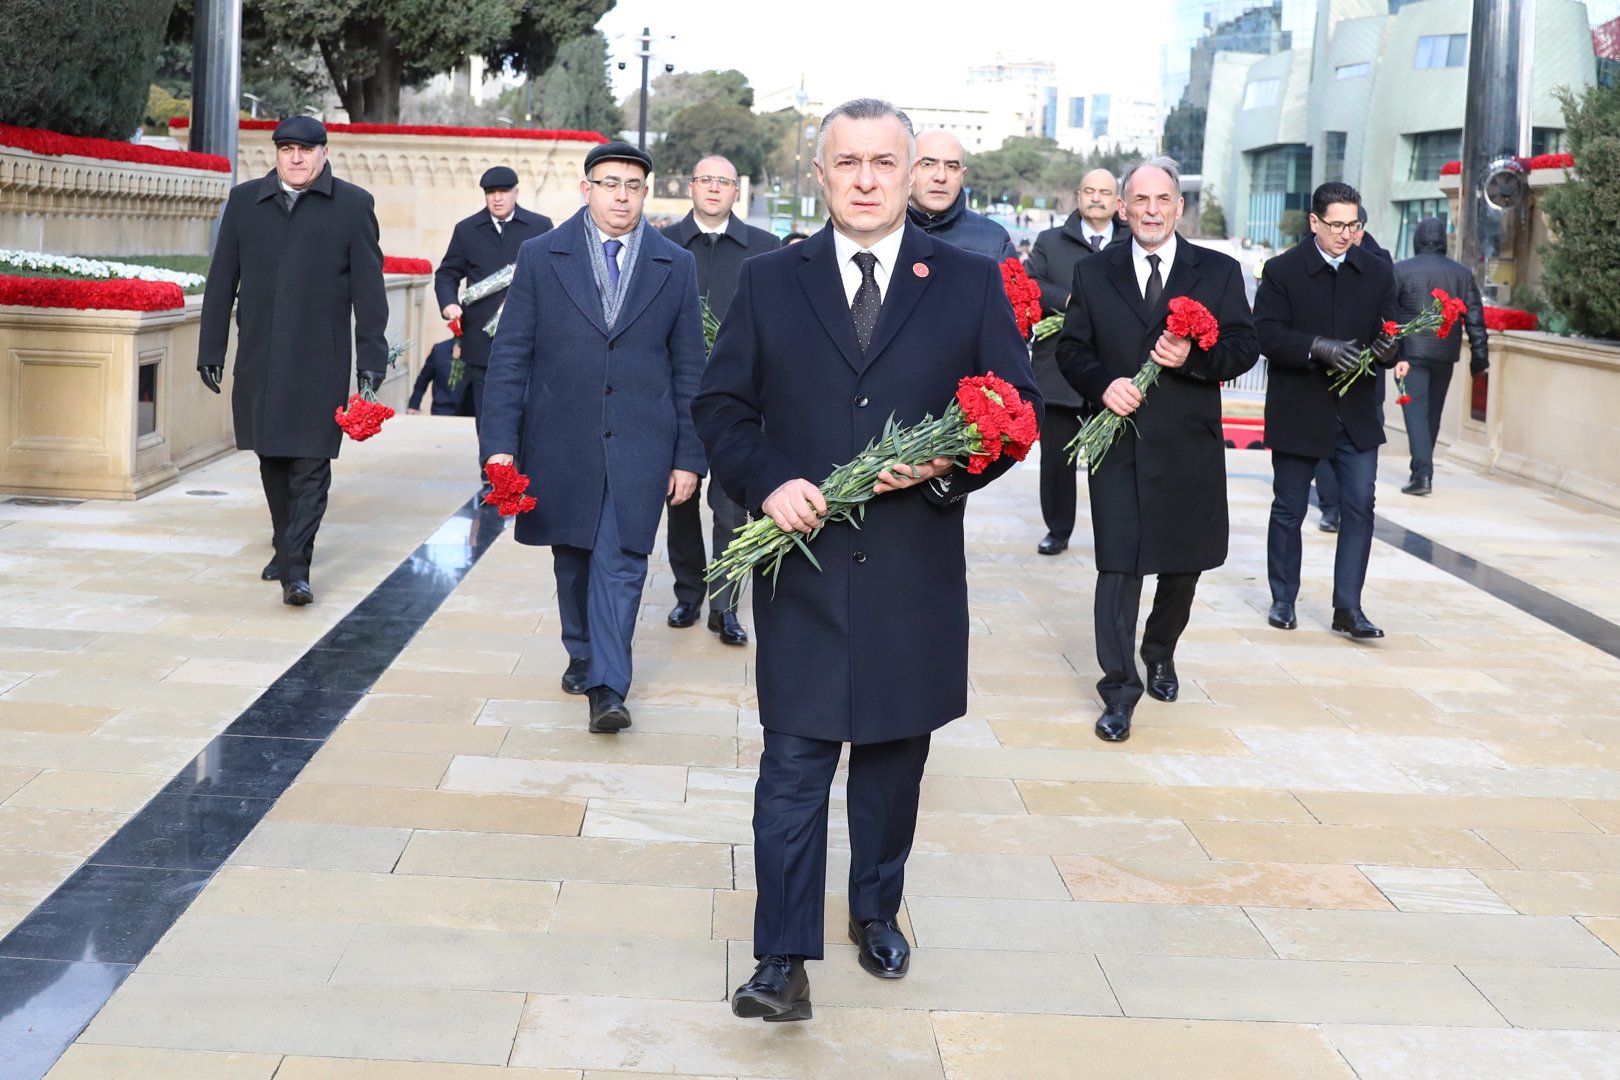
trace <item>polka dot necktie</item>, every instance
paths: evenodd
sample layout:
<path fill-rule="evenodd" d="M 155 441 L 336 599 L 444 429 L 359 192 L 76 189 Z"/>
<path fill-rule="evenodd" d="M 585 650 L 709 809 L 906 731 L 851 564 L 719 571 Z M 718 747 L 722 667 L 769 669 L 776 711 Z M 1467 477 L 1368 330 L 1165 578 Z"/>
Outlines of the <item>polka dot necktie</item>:
<path fill-rule="evenodd" d="M 854 254 L 853 258 L 861 270 L 862 278 L 851 306 L 851 311 L 859 346 L 864 355 L 869 346 L 881 306 L 881 294 L 874 275 L 876 256 L 868 251 L 861 251 Z"/>

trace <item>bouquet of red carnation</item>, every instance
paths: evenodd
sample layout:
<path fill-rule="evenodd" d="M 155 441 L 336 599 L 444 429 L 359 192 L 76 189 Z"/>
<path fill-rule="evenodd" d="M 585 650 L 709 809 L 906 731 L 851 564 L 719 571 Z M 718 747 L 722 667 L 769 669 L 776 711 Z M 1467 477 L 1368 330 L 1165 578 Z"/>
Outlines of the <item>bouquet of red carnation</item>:
<path fill-rule="evenodd" d="M 759 569 L 768 569 L 774 583 L 784 557 L 797 547 L 819 571 L 820 566 L 807 545 L 829 523 L 843 521 L 859 527 L 881 472 L 903 464 L 915 469 L 937 457 L 949 457 L 976 475 L 1004 455 L 1023 461 L 1039 437 L 1033 404 L 1023 400 L 1015 387 L 991 373 L 961 379 L 954 398 L 938 420 L 927 414 L 919 423 L 903 428 L 890 416 L 880 437 L 872 441 L 855 459 L 836 468 L 819 487 L 828 509 L 821 526 L 807 536 L 781 530 L 768 515 L 754 520 L 735 530 L 735 537 L 706 571 L 704 579 L 716 585 L 716 594 Z"/>
<path fill-rule="evenodd" d="M 335 410 L 335 420 L 340 427 L 354 441 L 363 441 L 379 433 L 383 422 L 395 416 L 395 410 L 379 402 L 370 390 L 363 390 L 349 397 L 346 407 Z"/>
<path fill-rule="evenodd" d="M 1411 396 L 1407 391 L 1404 378 L 1397 377 L 1395 381 L 1398 394 L 1395 404 L 1402 406 L 1410 404 L 1413 400 Z"/>
<path fill-rule="evenodd" d="M 512 516 L 534 509 L 538 501 L 532 496 L 525 494 L 531 483 L 530 478 L 519 472 L 514 465 L 501 463 L 486 465 L 485 472 L 492 490 L 484 495 L 483 503 L 497 507 L 501 516 Z"/>
<path fill-rule="evenodd" d="M 1442 289 L 1436 288 L 1431 291 L 1432 302 L 1411 320 L 1403 324 L 1387 319 L 1381 326 L 1383 333 L 1397 340 L 1423 331 L 1434 330 L 1441 339 L 1448 336 L 1457 320 L 1466 313 L 1466 302 L 1448 294 Z M 1342 397 L 1357 379 L 1372 372 L 1376 363 L 1371 348 L 1363 348 L 1359 355 L 1357 365 L 1345 372 L 1333 374 L 1332 388 Z"/>
<path fill-rule="evenodd" d="M 1105 409 L 1089 420 L 1066 448 L 1071 462 L 1080 461 L 1092 472 L 1098 469 L 1104 456 L 1118 439 L 1128 419 Z M 1170 334 L 1192 341 L 1197 347 L 1206 351 L 1214 347 L 1219 337 L 1219 323 L 1215 316 L 1200 302 L 1184 296 L 1169 299 L 1166 329 Z M 1131 381 L 1144 395 L 1158 380 L 1164 367 L 1151 358 L 1146 361 Z"/>
<path fill-rule="evenodd" d="M 1029 276 L 1022 263 L 1016 257 L 1009 257 L 1002 262 L 1001 271 L 1004 289 L 1013 310 L 1021 336 L 1028 339 L 1032 328 L 1040 321 L 1041 299 L 1040 288 Z"/>

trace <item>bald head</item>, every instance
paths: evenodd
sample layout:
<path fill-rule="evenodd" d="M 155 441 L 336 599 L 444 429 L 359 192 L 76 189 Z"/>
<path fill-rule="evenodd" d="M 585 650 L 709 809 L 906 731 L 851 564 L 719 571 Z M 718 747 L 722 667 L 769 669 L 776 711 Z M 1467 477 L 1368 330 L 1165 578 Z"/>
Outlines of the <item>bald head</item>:
<path fill-rule="evenodd" d="M 966 168 L 964 148 L 957 136 L 942 130 L 931 130 L 919 134 L 916 139 L 917 156 L 912 173 L 911 203 L 920 210 L 933 214 L 942 213 L 954 205 L 963 188 Z"/>
<path fill-rule="evenodd" d="M 1077 206 L 1081 216 L 1094 231 L 1101 232 L 1107 229 L 1109 223 L 1120 209 L 1116 178 L 1108 170 L 1099 168 L 1085 174 L 1077 191 Z"/>
<path fill-rule="evenodd" d="M 726 158 L 719 155 L 711 155 L 700 160 L 694 167 L 689 186 L 694 215 L 699 222 L 709 228 L 720 228 L 730 216 L 740 190 L 736 167 Z"/>

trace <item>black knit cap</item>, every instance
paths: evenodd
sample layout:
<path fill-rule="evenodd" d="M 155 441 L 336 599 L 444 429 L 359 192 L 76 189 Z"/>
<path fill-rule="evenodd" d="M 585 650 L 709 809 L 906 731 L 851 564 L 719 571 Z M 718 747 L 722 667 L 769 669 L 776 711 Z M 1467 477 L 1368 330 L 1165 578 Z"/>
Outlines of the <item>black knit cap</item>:
<path fill-rule="evenodd" d="M 272 142 L 277 144 L 288 142 L 309 146 L 326 145 L 328 140 L 326 127 L 318 120 L 308 115 L 300 115 L 283 118 L 273 131 Z"/>
<path fill-rule="evenodd" d="M 622 161 L 641 165 L 650 174 L 653 170 L 652 159 L 645 151 L 622 141 L 615 141 L 593 147 L 587 154 L 584 163 L 584 171 L 588 174 L 597 163 L 604 161 Z"/>

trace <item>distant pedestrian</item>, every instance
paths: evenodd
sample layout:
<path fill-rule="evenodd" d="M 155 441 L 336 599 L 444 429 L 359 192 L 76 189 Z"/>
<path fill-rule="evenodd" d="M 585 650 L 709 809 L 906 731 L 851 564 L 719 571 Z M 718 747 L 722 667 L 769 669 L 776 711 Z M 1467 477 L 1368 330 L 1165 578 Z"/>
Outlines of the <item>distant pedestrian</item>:
<path fill-rule="evenodd" d="M 453 362 L 462 355 L 460 338 L 452 338 L 433 345 L 414 385 L 408 405 L 407 413 L 418 414 L 424 397 L 430 387 L 432 391 L 431 416 L 472 416 L 470 381 L 463 370 L 458 382 L 452 385 Z"/>

